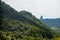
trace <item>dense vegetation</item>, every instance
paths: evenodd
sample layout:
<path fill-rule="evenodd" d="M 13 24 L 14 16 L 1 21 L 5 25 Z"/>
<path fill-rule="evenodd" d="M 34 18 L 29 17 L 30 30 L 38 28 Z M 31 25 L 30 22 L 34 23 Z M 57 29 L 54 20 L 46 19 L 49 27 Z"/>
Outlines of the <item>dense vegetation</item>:
<path fill-rule="evenodd" d="M 0 31 L 2 27 L 1 28 L 3 16 L 3 9 L 1 5 L 2 5 L 1 0 L 0 1 Z"/>
<path fill-rule="evenodd" d="M 3 19 L 2 19 L 3 21 L 0 21 L 1 24 L 0 24 L 0 27 L 1 29 L 0 29 L 0 40 L 50 40 L 55 37 L 56 35 L 55 35 L 55 32 L 53 31 L 50 28 L 48 28 L 48 26 L 47 26 L 34 16 L 31 13 L 24 10 L 23 11 L 17 12 L 16 10 L 11 7 L 3 2 L 1 2 L 0 6 L 2 7 L 0 9 L 2 8 L 3 10 L 0 11 L 0 13 L 3 13 L 2 17 Z M 3 12 L 1 12 L 1 11 L 3 11 Z M 2 25 L 1 25 L 2 24 Z"/>

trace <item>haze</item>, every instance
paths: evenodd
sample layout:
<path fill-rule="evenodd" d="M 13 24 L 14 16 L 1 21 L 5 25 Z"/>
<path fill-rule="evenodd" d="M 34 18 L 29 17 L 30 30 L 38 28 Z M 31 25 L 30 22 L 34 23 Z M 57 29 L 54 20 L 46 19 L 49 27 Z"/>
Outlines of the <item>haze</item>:
<path fill-rule="evenodd" d="M 60 17 L 60 0 L 1 0 L 3 1 L 10 5 L 12 7 L 16 10 L 18 11 L 25 10 L 29 11 L 30 12 L 38 18 L 40 18 L 40 17 L 42 14 L 44 18 L 56 18 Z"/>

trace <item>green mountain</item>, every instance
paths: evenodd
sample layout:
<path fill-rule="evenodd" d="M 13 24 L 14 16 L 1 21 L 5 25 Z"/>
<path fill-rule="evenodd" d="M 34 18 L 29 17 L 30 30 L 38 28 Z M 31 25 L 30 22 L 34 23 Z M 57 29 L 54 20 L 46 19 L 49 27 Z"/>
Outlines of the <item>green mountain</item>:
<path fill-rule="evenodd" d="M 2 17 L 1 18 L 4 20 L 0 21 L 0 23 L 2 23 L 0 24 L 1 26 L 0 26 L 0 40 L 48 40 L 53 38 L 55 34 L 54 33 L 50 28 L 48 28 L 48 26 L 46 26 L 44 23 L 41 22 L 41 21 L 31 14 L 30 12 L 24 10 L 23 11 L 17 12 L 17 11 L 5 3 L 7 3 L 1 2 L 0 6 L 1 6 L 1 9 L 4 9 L 0 11 L 0 13 L 2 13 Z M 1 12 L 1 11 L 3 11 Z M 0 19 L 1 20 L 1 19 Z M 2 25 L 1 24 L 2 24 Z"/>

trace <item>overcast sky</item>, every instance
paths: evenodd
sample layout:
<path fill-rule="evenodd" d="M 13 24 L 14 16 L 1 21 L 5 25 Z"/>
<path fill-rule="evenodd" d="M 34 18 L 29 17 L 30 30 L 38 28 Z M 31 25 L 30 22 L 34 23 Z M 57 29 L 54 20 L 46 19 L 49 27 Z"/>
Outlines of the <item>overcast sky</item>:
<path fill-rule="evenodd" d="M 40 18 L 40 17 L 42 14 L 44 18 L 56 18 L 60 17 L 60 0 L 2 0 L 5 2 L 18 11 L 25 10 L 29 11 L 30 12 L 38 18 Z"/>

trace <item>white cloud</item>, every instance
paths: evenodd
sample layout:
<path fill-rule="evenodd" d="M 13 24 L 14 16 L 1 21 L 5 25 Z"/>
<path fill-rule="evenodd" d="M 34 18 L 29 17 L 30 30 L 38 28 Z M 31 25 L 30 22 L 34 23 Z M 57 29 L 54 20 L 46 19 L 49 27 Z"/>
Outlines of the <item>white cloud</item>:
<path fill-rule="evenodd" d="M 39 18 L 41 15 L 42 13 L 44 17 L 45 18 L 49 18 L 47 17 L 51 18 L 60 17 L 60 0 L 2 0 L 4 1 L 14 8 L 19 11 L 22 10 L 26 10 L 32 12 L 32 14 Z"/>

